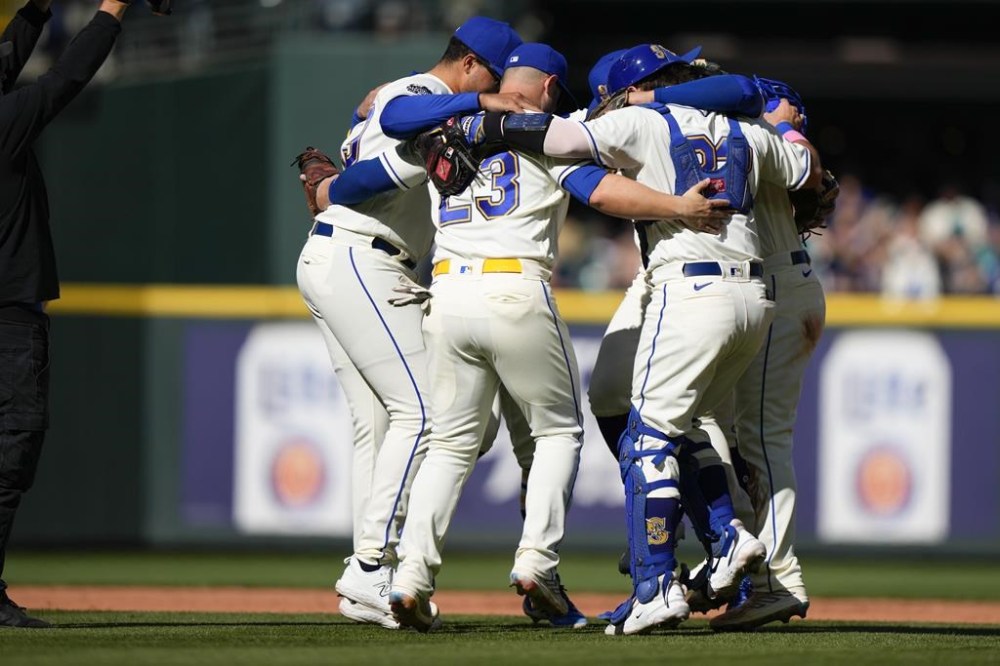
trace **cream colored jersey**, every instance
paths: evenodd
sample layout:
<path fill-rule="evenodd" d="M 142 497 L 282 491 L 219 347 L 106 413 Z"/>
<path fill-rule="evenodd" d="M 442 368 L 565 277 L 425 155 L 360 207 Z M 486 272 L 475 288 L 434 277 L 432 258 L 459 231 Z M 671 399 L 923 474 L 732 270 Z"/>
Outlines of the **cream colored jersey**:
<path fill-rule="evenodd" d="M 771 182 L 761 182 L 754 200 L 754 213 L 758 222 L 758 232 L 760 240 L 762 259 L 778 254 L 786 254 L 803 249 L 794 219 L 792 206 L 785 188 Z"/>
<path fill-rule="evenodd" d="M 563 188 L 564 180 L 581 166 L 592 164 L 589 160 L 560 159 L 504 150 L 481 160 L 479 174 L 470 187 L 460 194 L 442 199 L 431 187 L 436 229 L 434 261 L 457 259 L 515 258 L 536 260 L 549 269 L 554 264 L 557 253 L 557 240 L 569 203 L 569 195 Z"/>
<path fill-rule="evenodd" d="M 359 204 L 348 206 L 334 205 L 317 215 L 317 220 L 359 233 L 381 237 L 407 253 L 411 259 L 419 260 L 430 250 L 434 229 L 430 217 L 430 202 L 427 188 L 421 184 L 427 179 L 423 164 L 407 159 L 408 149 L 404 142 L 384 135 L 380 125 L 380 116 L 387 103 L 393 98 L 404 95 L 437 94 L 453 93 L 444 82 L 431 74 L 422 73 L 400 79 L 388 84 L 377 93 L 367 119 L 353 127 L 341 147 L 344 164 L 348 166 L 358 161 L 377 157 L 399 189 L 381 193 Z"/>
<path fill-rule="evenodd" d="M 670 127 L 658 111 L 642 107 L 630 107 L 612 112 L 582 125 L 592 140 L 592 152 L 597 163 L 607 168 L 621 169 L 623 174 L 655 189 L 679 195 L 684 192 L 675 192 L 676 173 L 670 151 Z M 721 235 L 698 233 L 677 222 L 660 221 L 647 226 L 650 268 L 665 263 L 708 260 L 740 261 L 761 260 L 761 246 L 756 216 L 752 210 L 749 214 L 734 214 Z M 762 182 L 770 182 L 787 189 L 797 189 L 808 177 L 811 159 L 808 149 L 783 139 L 764 121 L 740 119 L 740 126 L 751 149 L 750 172 L 747 177 L 750 192 L 756 197 Z M 727 151 L 726 139 L 730 130 L 727 116 L 670 104 L 670 110 L 688 140 L 692 142 L 704 169 L 713 170 L 724 164 Z"/>

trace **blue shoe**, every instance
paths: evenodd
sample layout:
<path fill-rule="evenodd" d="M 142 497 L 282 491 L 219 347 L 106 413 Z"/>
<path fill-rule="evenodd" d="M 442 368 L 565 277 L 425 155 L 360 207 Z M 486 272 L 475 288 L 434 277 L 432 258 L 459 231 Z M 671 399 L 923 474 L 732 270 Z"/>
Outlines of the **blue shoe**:
<path fill-rule="evenodd" d="M 522 604 L 522 608 L 525 615 L 532 619 L 535 624 L 544 621 L 549 622 L 553 627 L 578 629 L 587 625 L 587 619 L 576 607 L 565 592 L 565 588 L 561 588 L 561 594 L 565 598 L 568 608 L 566 613 L 557 615 L 535 607 L 530 597 L 525 597 Z"/>
<path fill-rule="evenodd" d="M 744 576 L 740 583 L 736 596 L 731 599 L 727 605 L 726 612 L 732 611 L 743 605 L 750 597 L 753 593 L 753 585 L 749 576 Z"/>

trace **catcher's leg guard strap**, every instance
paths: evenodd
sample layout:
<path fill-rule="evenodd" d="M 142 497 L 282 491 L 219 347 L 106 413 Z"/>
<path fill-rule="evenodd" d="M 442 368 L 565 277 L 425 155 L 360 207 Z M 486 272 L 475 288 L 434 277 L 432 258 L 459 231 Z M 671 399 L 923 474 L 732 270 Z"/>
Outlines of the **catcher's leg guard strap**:
<path fill-rule="evenodd" d="M 629 419 L 629 425 L 619 440 L 620 466 L 625 490 L 627 531 L 631 557 L 630 567 L 636 598 L 641 602 L 648 602 L 658 590 L 658 576 L 672 571 L 676 563 L 672 547 L 658 548 L 656 553 L 651 552 L 650 545 L 672 545 L 670 539 L 676 525 L 677 511 L 663 519 L 647 519 L 647 504 L 650 495 L 658 490 L 678 487 L 678 471 L 675 456 L 677 445 L 662 433 L 642 423 L 637 410 L 633 407 Z M 647 435 L 667 443 L 666 447 L 643 451 L 636 448 L 640 435 Z M 649 458 L 652 465 L 648 467 L 653 471 L 662 466 L 662 478 L 649 480 L 642 464 L 642 458 Z"/>

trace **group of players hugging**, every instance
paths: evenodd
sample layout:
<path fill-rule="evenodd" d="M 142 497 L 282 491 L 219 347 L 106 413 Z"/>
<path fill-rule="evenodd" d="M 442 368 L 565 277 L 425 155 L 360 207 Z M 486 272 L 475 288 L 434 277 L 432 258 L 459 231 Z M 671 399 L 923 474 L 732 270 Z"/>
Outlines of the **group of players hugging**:
<path fill-rule="evenodd" d="M 807 138 L 805 107 L 796 91 L 776 80 L 727 73 L 695 50 L 679 55 L 655 43 L 607 53 L 590 70 L 591 103 L 580 109 L 567 88 L 567 61 L 545 43 L 525 43 L 507 23 L 476 16 L 457 28 L 434 67 L 379 86 L 358 106 L 341 152 L 343 169 L 312 147 L 296 159 L 314 221 L 296 267 L 300 291 L 325 339 L 333 367 L 348 399 L 353 421 L 353 551 L 336 585 L 342 615 L 358 622 L 431 631 L 442 623 L 433 596 L 448 524 L 475 462 L 491 445 L 503 418 L 522 472 L 522 531 L 510 576 L 528 617 L 557 627 L 582 628 L 588 620 L 571 601 L 558 575 L 559 551 L 580 459 L 584 407 L 576 356 L 549 282 L 570 197 L 633 226 L 643 263 L 604 335 L 590 384 L 588 401 L 624 483 L 627 548 L 618 565 L 632 579 L 632 593 L 619 607 L 602 615 L 608 635 L 628 635 L 677 626 L 695 612 L 715 611 L 709 623 L 715 630 L 744 630 L 806 614 L 809 602 L 794 549 L 795 491 L 791 439 L 802 376 L 825 323 L 825 300 L 802 240 L 833 209 L 838 185 Z M 704 550 L 704 561 L 689 569 L 674 554 L 684 514 Z M 417 269 L 430 256 L 430 285 L 423 284 Z"/>

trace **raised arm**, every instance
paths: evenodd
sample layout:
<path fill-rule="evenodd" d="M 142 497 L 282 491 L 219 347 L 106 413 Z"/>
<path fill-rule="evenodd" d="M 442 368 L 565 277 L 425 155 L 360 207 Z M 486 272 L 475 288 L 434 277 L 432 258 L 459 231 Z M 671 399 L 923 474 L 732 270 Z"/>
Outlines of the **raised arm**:
<path fill-rule="evenodd" d="M 457 94 L 405 95 L 397 96 L 388 102 L 380 117 L 380 122 L 383 132 L 388 136 L 399 139 L 407 139 L 436 126 L 453 116 L 473 114 L 481 110 L 501 112 L 520 112 L 530 108 L 528 101 L 521 93 L 480 93 L 471 92 Z"/>
<path fill-rule="evenodd" d="M 45 24 L 52 16 L 50 9 L 51 0 L 30 0 L 17 12 L 0 37 L 0 43 L 11 41 L 10 54 L 0 59 L 0 78 L 3 93 L 8 93 L 13 87 L 25 64 L 33 52 Z"/>

